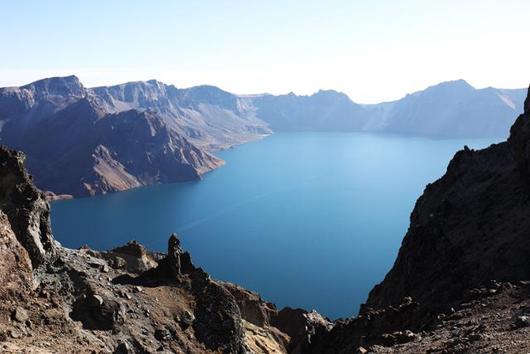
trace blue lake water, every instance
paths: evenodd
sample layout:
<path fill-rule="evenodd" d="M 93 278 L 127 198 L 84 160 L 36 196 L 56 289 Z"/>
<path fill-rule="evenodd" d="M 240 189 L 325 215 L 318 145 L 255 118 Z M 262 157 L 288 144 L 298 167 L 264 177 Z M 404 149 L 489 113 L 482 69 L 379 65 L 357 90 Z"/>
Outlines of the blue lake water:
<path fill-rule="evenodd" d="M 451 157 L 466 144 L 473 148 L 486 147 L 496 139 L 442 140 L 356 133 L 284 133 L 218 153 L 227 162 L 225 166 L 207 175 L 202 181 L 153 186 L 100 197 L 54 202 L 52 208 L 53 234 L 63 245 L 74 248 L 86 244 L 97 249 L 107 249 L 135 239 L 152 249 L 164 251 L 170 232 L 177 232 L 197 265 L 201 266 L 215 278 L 233 282 L 260 293 L 262 297 L 279 305 L 314 309 L 332 318 L 351 316 L 356 313 L 373 285 L 382 280 L 392 265 L 409 222 L 409 215 L 424 186 L 443 174 Z"/>

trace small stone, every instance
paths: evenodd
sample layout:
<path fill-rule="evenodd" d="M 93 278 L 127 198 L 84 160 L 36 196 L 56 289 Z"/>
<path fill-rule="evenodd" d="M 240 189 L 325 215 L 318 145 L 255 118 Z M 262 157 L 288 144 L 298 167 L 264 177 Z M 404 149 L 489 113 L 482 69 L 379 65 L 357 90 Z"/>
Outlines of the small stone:
<path fill-rule="evenodd" d="M 11 330 L 10 332 L 10 336 L 15 339 L 20 338 L 21 334 L 17 331 L 15 330 Z"/>
<path fill-rule="evenodd" d="M 402 301 L 403 304 L 411 304 L 413 300 L 412 297 L 408 296 L 406 297 L 404 297 Z"/>
<path fill-rule="evenodd" d="M 468 337 L 470 341 L 477 341 L 482 339 L 485 337 L 481 334 L 477 333 L 471 333 Z"/>
<path fill-rule="evenodd" d="M 142 287 L 138 286 L 135 286 L 133 289 L 133 291 L 139 293 L 137 292 L 141 292 L 143 291 Z"/>
<path fill-rule="evenodd" d="M 127 265 L 127 263 L 125 259 L 121 257 L 117 256 L 116 256 L 112 259 L 111 263 L 112 267 L 118 269 L 122 269 L 126 267 Z"/>
<path fill-rule="evenodd" d="M 170 331 L 164 328 L 160 328 L 162 329 L 156 329 L 154 335 L 156 339 L 162 341 L 166 341 L 171 339 L 171 335 Z"/>
<path fill-rule="evenodd" d="M 526 327 L 530 326 L 530 319 L 528 316 L 524 315 L 520 316 L 518 316 L 515 321 L 515 323 L 516 327 L 520 328 L 522 327 Z"/>
<path fill-rule="evenodd" d="M 101 266 L 101 264 L 97 262 L 88 262 L 88 265 L 92 268 L 100 268 Z"/>
<path fill-rule="evenodd" d="M 89 306 L 98 307 L 102 305 L 104 301 L 103 302 L 103 298 L 99 295 L 92 295 L 87 298 L 87 299 Z"/>
<path fill-rule="evenodd" d="M 403 333 L 403 338 L 408 341 L 411 341 L 415 339 L 415 335 L 412 331 L 408 330 L 405 330 L 404 335 Z"/>
<path fill-rule="evenodd" d="M 362 347 L 358 347 L 356 351 L 356 354 L 364 354 L 368 353 L 368 350 L 361 346 Z"/>
<path fill-rule="evenodd" d="M 29 318 L 27 311 L 21 307 L 17 307 L 14 311 L 13 314 L 13 318 L 17 321 L 22 323 L 28 320 Z"/>
<path fill-rule="evenodd" d="M 195 316 L 189 311 L 184 311 L 181 315 L 179 319 L 179 322 L 185 326 L 183 327 L 187 327 L 192 325 L 195 319 Z"/>
<path fill-rule="evenodd" d="M 131 347 L 127 342 L 121 342 L 116 348 L 114 351 L 114 354 L 133 354 L 134 352 Z"/>

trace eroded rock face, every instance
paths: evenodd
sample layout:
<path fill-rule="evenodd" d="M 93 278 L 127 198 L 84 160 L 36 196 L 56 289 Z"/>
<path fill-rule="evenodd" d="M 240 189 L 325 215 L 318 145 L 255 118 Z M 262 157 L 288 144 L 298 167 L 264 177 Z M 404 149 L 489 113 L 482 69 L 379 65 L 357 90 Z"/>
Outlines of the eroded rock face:
<path fill-rule="evenodd" d="M 210 154 L 212 150 L 256 139 L 270 132 L 264 123 L 254 117 L 252 110 L 239 108 L 238 97 L 215 88 L 181 90 L 158 82 L 139 82 L 105 88 L 89 89 L 84 87 L 75 76 L 43 79 L 21 87 L 0 88 L 0 140 L 9 147 L 24 151 L 28 158 L 28 167 L 40 188 L 62 196 L 87 196 L 125 190 L 146 185 L 199 179 L 201 175 L 222 165 L 224 161 Z"/>
<path fill-rule="evenodd" d="M 18 241 L 24 246 L 30 257 L 33 266 L 38 266 L 54 253 L 54 243 L 51 232 L 50 214 L 49 206 L 43 193 L 36 189 L 23 166 L 25 157 L 22 153 L 0 147 L 0 208 L 7 216 Z"/>
<path fill-rule="evenodd" d="M 20 243 L 12 230 L 7 215 L 0 211 L 0 299 L 0 303 L 5 304 L 5 299 L 16 294 L 23 297 L 31 287 L 32 283 L 32 270 L 31 261 L 28 254 L 25 249 Z"/>
<path fill-rule="evenodd" d="M 530 279 L 530 264 L 527 259 L 530 252 L 530 218 L 530 181 L 528 171 L 530 160 L 530 111 L 518 117 L 514 124 L 507 142 L 493 145 L 486 149 L 477 151 L 466 148 L 455 155 L 448 167 L 446 174 L 437 181 L 427 186 L 424 193 L 417 202 L 411 217 L 411 224 L 404 239 L 395 264 L 383 282 L 371 291 L 367 305 L 373 307 L 387 306 L 398 303 L 404 296 L 411 296 L 422 304 L 424 311 L 433 312 L 444 310 L 451 306 L 451 302 L 459 300 L 466 289 L 479 286 L 492 279 L 507 281 Z"/>
<path fill-rule="evenodd" d="M 115 248 L 110 251 L 102 253 L 102 256 L 107 259 L 112 266 L 116 268 L 125 268 L 128 272 L 135 273 L 142 273 L 157 266 L 158 264 L 151 253 L 146 250 L 144 246 L 133 240 L 127 243 L 126 245 Z"/>
<path fill-rule="evenodd" d="M 455 155 L 442 178 L 426 187 L 423 195 L 419 198 L 411 215 L 410 227 L 403 241 L 395 264 L 383 281 L 372 290 L 358 317 L 336 323 L 332 330 L 316 336 L 309 352 L 343 353 L 369 351 L 380 352 L 457 352 L 520 351 L 527 348 L 528 342 L 517 343 L 526 333 L 512 331 L 521 321 L 517 320 L 522 312 L 525 317 L 530 297 L 526 290 L 517 290 L 517 284 L 527 284 L 525 279 L 530 279 L 530 264 L 527 259 L 530 252 L 530 167 L 530 96 L 525 102 L 525 112 L 519 116 L 512 127 L 507 141 L 476 152 L 466 147 Z M 487 330 L 480 321 L 489 321 L 496 331 Z M 462 331 L 455 325 L 469 327 Z M 487 341 L 499 343 L 497 348 Z M 521 306 L 513 304 L 521 301 Z"/>
<path fill-rule="evenodd" d="M 329 332 L 335 325 L 315 311 L 308 312 L 302 309 L 294 309 L 287 307 L 280 311 L 272 319 L 272 324 L 283 332 L 289 335 L 291 339 L 288 348 L 289 353 L 300 354 L 314 352 L 318 352 L 328 349 L 317 345 Z"/>
<path fill-rule="evenodd" d="M 120 253 L 94 251 L 86 247 L 76 250 L 71 250 L 60 247 L 56 249 L 56 259 L 34 273 L 38 286 L 35 290 L 31 289 L 31 269 L 28 256 L 24 267 L 23 258 L 17 264 L 14 257 L 4 259 L 12 264 L 9 275 L 0 270 L 0 280 L 5 281 L 9 301 L 5 309 L 0 303 L 0 311 L 4 311 L 12 320 L 6 323 L 0 322 L 0 334 L 15 331 L 15 337 L 7 338 L 3 348 L 41 350 L 51 347 L 56 351 L 88 353 L 93 351 L 131 353 L 161 352 L 192 353 L 261 353 L 255 348 L 269 348 L 271 352 L 286 353 L 291 337 L 271 325 L 269 318 L 259 326 L 246 321 L 248 309 L 241 308 L 239 304 L 252 302 L 256 307 L 269 308 L 269 304 L 259 299 L 259 295 L 242 290 L 237 299 L 228 289 L 228 284 L 214 281 L 201 269 L 192 265 L 190 256 L 180 248 L 177 236 L 172 234 L 169 243 L 169 253 L 160 259 L 158 254 L 147 252 L 138 244 L 129 244 L 117 249 Z M 141 264 L 146 258 L 158 264 L 144 271 L 126 266 L 112 267 L 116 254 L 123 255 L 124 249 L 129 254 L 126 263 Z M 24 294 L 17 297 L 8 289 L 27 289 Z M 270 317 L 277 316 L 277 311 L 270 311 Z M 22 256 L 26 250 L 18 246 Z M 19 320 L 23 314 L 27 320 Z M 13 304 L 19 304 L 20 309 Z"/>

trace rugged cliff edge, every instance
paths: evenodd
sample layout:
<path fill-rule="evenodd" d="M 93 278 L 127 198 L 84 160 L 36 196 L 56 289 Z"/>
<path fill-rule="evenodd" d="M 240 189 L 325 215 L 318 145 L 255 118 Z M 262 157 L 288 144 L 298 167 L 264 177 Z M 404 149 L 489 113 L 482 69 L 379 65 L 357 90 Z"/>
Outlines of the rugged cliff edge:
<path fill-rule="evenodd" d="M 24 154 L 0 148 L 0 313 L 0 351 L 4 353 L 193 353 L 284 353 L 307 345 L 307 329 L 313 326 L 329 326 L 328 322 L 318 314 L 288 309 L 278 311 L 273 304 L 264 301 L 256 294 L 229 283 L 213 280 L 200 268 L 194 266 L 188 253 L 182 249 L 178 238 L 174 235 L 169 238 L 167 254 L 151 253 L 135 241 L 106 252 L 98 252 L 85 248 L 74 250 L 64 248 L 54 240 L 50 232 L 49 207 L 42 193 L 34 187 L 29 176 L 23 168 Z"/>
<path fill-rule="evenodd" d="M 411 215 L 410 227 L 403 241 L 394 265 L 383 281 L 372 290 L 358 317 L 336 323 L 333 329 L 314 339 L 313 352 L 347 353 L 362 345 L 374 352 L 386 352 L 385 346 L 392 346 L 392 352 L 520 352 L 529 350 L 530 300 L 530 237 L 530 113 L 530 90 L 525 102 L 524 113 L 519 116 L 512 127 L 508 141 L 477 151 L 466 148 L 456 153 L 443 177 L 426 187 L 423 195 L 419 198 Z"/>
<path fill-rule="evenodd" d="M 460 298 L 463 291 L 467 288 L 483 284 L 489 280 L 516 281 L 530 278 L 530 264 L 527 259 L 530 254 L 530 218 L 530 124 L 529 99 L 526 99 L 525 113 L 518 117 L 511 130 L 507 141 L 479 151 L 474 151 L 466 148 L 455 155 L 442 178 L 426 187 L 424 194 L 418 200 L 411 216 L 411 224 L 402 244 L 396 263 L 383 282 L 372 291 L 367 302 L 367 306 L 382 306 L 394 304 L 405 296 L 411 296 L 421 302 L 428 312 L 451 307 L 451 302 Z"/>

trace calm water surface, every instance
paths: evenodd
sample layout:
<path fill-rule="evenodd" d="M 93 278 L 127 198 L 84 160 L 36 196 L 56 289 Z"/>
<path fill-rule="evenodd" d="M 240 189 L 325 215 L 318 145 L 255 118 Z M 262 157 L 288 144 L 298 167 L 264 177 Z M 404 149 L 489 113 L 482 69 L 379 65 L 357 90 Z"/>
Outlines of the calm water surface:
<path fill-rule="evenodd" d="M 466 144 L 473 148 L 485 147 L 496 140 L 442 140 L 356 133 L 287 133 L 273 135 L 261 141 L 246 144 L 218 154 L 228 162 L 225 166 L 207 175 L 202 181 L 155 186 L 99 197 L 53 203 L 52 223 L 55 237 L 67 247 L 76 247 L 85 244 L 97 249 L 108 249 L 134 238 L 152 249 L 165 250 L 170 232 L 177 232 L 196 263 L 219 279 L 231 281 L 258 292 L 266 299 L 278 305 L 314 309 L 332 318 L 350 316 L 355 313 L 373 285 L 382 280 L 392 264 L 408 225 L 410 212 L 426 184 L 441 176 L 454 153 Z"/>

